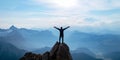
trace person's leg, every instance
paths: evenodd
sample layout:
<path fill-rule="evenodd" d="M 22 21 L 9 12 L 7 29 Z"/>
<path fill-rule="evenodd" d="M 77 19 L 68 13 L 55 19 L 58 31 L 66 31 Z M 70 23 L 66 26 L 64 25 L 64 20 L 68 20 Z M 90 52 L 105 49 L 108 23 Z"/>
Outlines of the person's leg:
<path fill-rule="evenodd" d="M 60 35 L 59 38 L 59 42 L 60 44 L 61 37 Z"/>
<path fill-rule="evenodd" d="M 64 43 L 64 36 L 62 36 L 62 43 Z"/>

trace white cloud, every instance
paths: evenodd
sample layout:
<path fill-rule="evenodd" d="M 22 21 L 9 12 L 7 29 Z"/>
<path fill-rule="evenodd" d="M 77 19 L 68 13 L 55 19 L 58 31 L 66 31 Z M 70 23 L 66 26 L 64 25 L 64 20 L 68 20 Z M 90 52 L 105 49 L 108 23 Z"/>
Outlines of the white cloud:
<path fill-rule="evenodd" d="M 64 8 L 62 9 L 67 8 L 68 9 L 69 8 L 73 8 L 78 5 L 78 0 L 33 0 L 36 1 L 38 4 L 41 3 L 48 5 L 50 7 L 55 8 L 59 8 L 57 9 L 62 8 Z"/>
<path fill-rule="evenodd" d="M 47 28 L 52 27 L 56 25 L 59 26 L 59 25 L 64 26 L 69 26 L 67 25 L 71 26 L 84 27 L 88 28 L 86 27 L 91 27 L 95 29 L 97 28 L 112 29 L 113 25 L 116 26 L 117 25 L 114 25 L 116 23 L 112 23 L 118 21 L 120 17 L 117 15 L 116 14 L 108 16 L 107 15 L 105 16 L 100 15 L 102 16 L 100 16 L 92 14 L 89 13 L 93 10 L 102 10 L 102 11 L 106 10 L 106 11 L 111 9 L 118 8 L 120 7 L 120 3 L 119 5 L 118 0 L 58 0 L 60 1 L 56 0 L 32 0 L 33 3 L 36 3 L 37 6 L 41 6 L 42 3 L 43 5 L 42 9 L 43 8 L 47 6 L 49 8 L 54 9 L 49 11 L 50 10 L 47 10 L 47 9 L 43 11 L 33 11 L 35 10 L 31 11 L 27 10 L 28 11 L 20 11 L 6 12 L 2 13 L 2 15 L 0 14 L 2 17 L 3 15 L 6 16 L 2 18 L 2 22 L 0 22 L 0 24 L 3 24 L 0 27 L 3 26 L 1 27 L 6 27 L 14 24 L 15 25 L 19 27 L 25 27 L 30 28 L 34 27 L 39 28 Z M 92 18 L 96 20 L 90 22 L 85 20 L 87 18 Z M 118 29 L 118 27 L 114 28 L 117 29 Z M 120 24 L 116 24 L 118 25 Z"/>
<path fill-rule="evenodd" d="M 88 10 L 92 9 L 101 10 L 110 9 L 116 7 L 120 7 L 119 1 L 117 0 L 33 0 L 39 4 L 43 3 L 47 5 L 49 7 L 53 7 L 59 9 L 59 8 L 63 9 L 67 8 L 66 9 L 69 9 L 66 7 L 69 7 L 70 10 L 73 6 L 74 7 L 77 9 L 82 10 Z"/>
<path fill-rule="evenodd" d="M 119 4 L 120 0 L 111 0 L 111 7 L 120 8 L 120 2 Z"/>

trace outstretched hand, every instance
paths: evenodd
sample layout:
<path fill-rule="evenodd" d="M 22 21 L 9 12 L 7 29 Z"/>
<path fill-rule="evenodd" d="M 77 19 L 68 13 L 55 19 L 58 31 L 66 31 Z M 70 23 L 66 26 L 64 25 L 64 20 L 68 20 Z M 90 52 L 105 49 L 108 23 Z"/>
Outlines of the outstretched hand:
<path fill-rule="evenodd" d="M 69 26 L 65 28 L 63 29 L 65 30 L 67 29 L 71 26 Z"/>
<path fill-rule="evenodd" d="M 53 27 L 56 28 L 56 26 Z"/>
<path fill-rule="evenodd" d="M 68 28 L 70 28 L 70 26 L 65 27 Z"/>
<path fill-rule="evenodd" d="M 58 28 L 55 26 L 53 27 L 59 30 L 59 28 Z"/>
<path fill-rule="evenodd" d="M 68 28 L 70 27 L 69 25 Z"/>

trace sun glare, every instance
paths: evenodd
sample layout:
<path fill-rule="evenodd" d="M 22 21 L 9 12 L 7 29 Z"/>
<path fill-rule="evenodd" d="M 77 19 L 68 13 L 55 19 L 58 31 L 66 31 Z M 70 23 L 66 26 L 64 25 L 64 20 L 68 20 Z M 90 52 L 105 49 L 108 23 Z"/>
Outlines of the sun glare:
<path fill-rule="evenodd" d="M 77 0 L 53 0 L 53 3 L 58 7 L 67 8 L 71 8 L 76 6 L 77 4 Z"/>

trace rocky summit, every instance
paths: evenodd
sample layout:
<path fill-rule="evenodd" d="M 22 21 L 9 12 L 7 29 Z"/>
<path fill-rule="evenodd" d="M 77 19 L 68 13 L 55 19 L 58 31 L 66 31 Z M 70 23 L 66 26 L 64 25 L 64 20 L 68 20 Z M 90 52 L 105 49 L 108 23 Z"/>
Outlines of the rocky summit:
<path fill-rule="evenodd" d="M 71 56 L 69 48 L 67 44 L 63 43 L 56 42 L 55 44 L 50 51 L 46 51 L 45 53 L 41 55 L 42 54 L 36 54 L 31 52 L 27 52 L 22 58 L 19 59 L 22 60 L 72 60 L 72 56 Z"/>

